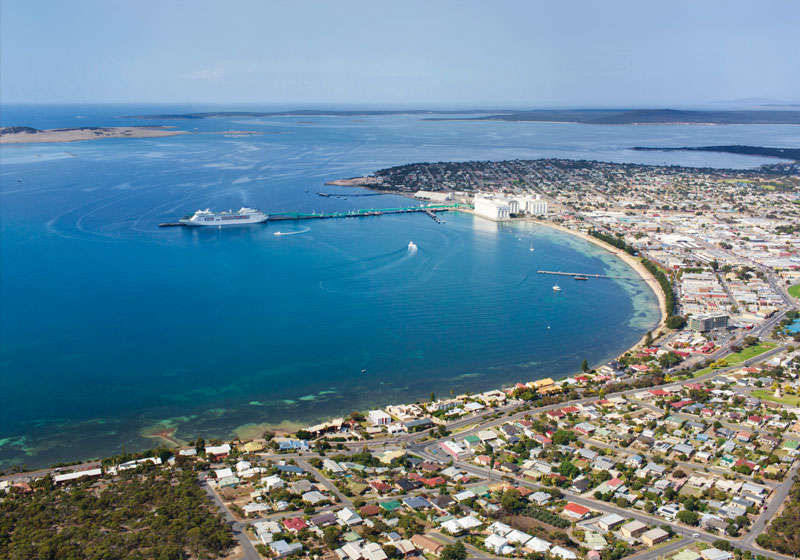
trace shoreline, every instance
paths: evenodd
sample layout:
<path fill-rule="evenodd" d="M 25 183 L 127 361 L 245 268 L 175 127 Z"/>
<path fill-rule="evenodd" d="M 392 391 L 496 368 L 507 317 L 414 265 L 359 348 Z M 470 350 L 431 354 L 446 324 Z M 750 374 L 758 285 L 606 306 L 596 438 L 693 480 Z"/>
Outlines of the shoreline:
<path fill-rule="evenodd" d="M 548 222 L 530 218 L 503 220 L 508 223 L 524 222 L 542 225 L 579 237 L 604 249 L 617 256 L 640 276 L 656 295 L 661 315 L 659 326 L 653 329 L 653 334 L 665 323 L 665 298 L 657 283 L 636 259 L 624 252 L 584 233 Z M 335 416 L 323 414 L 308 424 L 289 415 L 283 416 L 278 422 L 263 422 L 255 421 L 221 430 L 220 437 L 224 439 L 259 439 L 265 431 L 271 431 L 279 436 L 287 436 L 308 425 L 329 420 Z M 139 435 L 157 445 L 164 444 L 168 447 L 180 446 L 184 441 L 194 439 L 198 434 L 193 430 L 184 432 L 181 426 L 161 421 L 139 431 Z M 499 385 L 489 379 L 483 390 L 500 389 L 522 379 Z M 390 395 L 385 395 L 387 400 L 379 399 L 380 403 L 371 403 L 370 406 L 385 406 L 406 401 L 396 401 L 391 399 Z M 568 378 L 579 372 L 575 371 L 553 377 L 558 381 Z M 639 347 L 644 339 L 644 334 L 641 339 L 629 349 L 622 351 L 619 355 L 629 352 Z M 454 210 L 470 214 L 475 218 L 487 219 L 467 209 Z M 539 377 L 534 376 L 533 379 L 548 377 L 544 371 Z M 346 415 L 344 409 L 341 414 Z"/>
<path fill-rule="evenodd" d="M 545 226 L 578 237 L 599 247 L 618 257 L 641 278 L 657 298 L 660 317 L 658 324 L 652 330 L 653 335 L 660 330 L 665 327 L 667 317 L 666 300 L 659 284 L 637 259 L 625 252 L 585 233 L 567 228 L 560 225 L 532 218 L 525 218 L 497 221 L 485 218 L 467 209 L 457 209 L 448 211 L 460 212 L 498 223 L 528 222 Z M 254 439 L 256 432 L 265 428 L 275 431 L 276 435 L 287 435 L 291 433 L 291 429 L 301 425 L 295 420 L 284 418 L 280 423 L 253 423 L 240 426 L 231 431 L 237 437 L 249 436 Z M 646 332 L 637 343 L 618 355 L 620 356 L 633 351 L 642 346 L 646 336 Z M 313 422 L 325 422 L 330 420 L 331 416 L 322 416 Z M 417 200 L 406 193 L 385 193 L 398 195 Z M 502 390 L 502 387 L 490 386 L 484 390 Z M 554 379 L 561 380 L 567 378 L 576 373 L 561 376 Z M 375 191 L 361 184 L 352 188 L 361 188 Z M 392 402 L 381 406 L 396 404 Z"/>
<path fill-rule="evenodd" d="M 660 319 L 656 327 L 651 331 L 654 337 L 658 330 L 666 328 L 667 313 L 665 296 L 656 280 L 638 260 L 626 252 L 610 245 L 599 239 L 593 237 L 583 232 L 570 229 L 560 225 L 539 220 L 527 220 L 529 221 L 550 227 L 566 233 L 574 235 L 606 250 L 619 258 L 638 274 L 656 296 L 660 314 Z M 621 355 L 634 350 L 641 346 L 646 338 L 646 333 L 639 342 Z"/>
<path fill-rule="evenodd" d="M 603 241 L 580 231 L 575 230 L 547 221 L 534 218 L 520 218 L 496 221 L 479 215 L 473 211 L 461 208 L 453 211 L 466 213 L 476 217 L 499 223 L 527 222 L 546 226 L 580 238 L 604 249 L 617 257 L 630 267 L 635 273 L 641 277 L 657 298 L 660 316 L 660 320 L 651 332 L 654 337 L 659 330 L 666 328 L 667 313 L 665 296 L 656 280 L 638 260 L 626 252 L 610 245 Z M 636 344 L 624 352 L 620 356 L 633 351 L 643 345 L 646 334 Z"/>

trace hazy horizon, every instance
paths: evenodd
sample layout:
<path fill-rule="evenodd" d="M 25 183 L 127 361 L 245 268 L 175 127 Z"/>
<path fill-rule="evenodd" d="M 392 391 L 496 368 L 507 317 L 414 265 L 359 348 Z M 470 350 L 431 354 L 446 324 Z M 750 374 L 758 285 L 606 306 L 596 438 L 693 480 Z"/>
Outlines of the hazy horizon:
<path fill-rule="evenodd" d="M 284 3 L 240 0 L 229 3 L 147 0 L 117 3 L 94 0 L 66 3 L 49 0 L 6 0 L 0 4 L 0 103 L 81 104 L 108 103 L 277 106 L 296 108 L 316 107 L 506 109 L 609 108 L 759 108 L 762 103 L 790 104 L 800 102 L 800 69 L 795 27 L 800 18 L 800 3 L 782 0 L 751 3 L 743 1 L 674 2 L 664 5 L 629 0 L 608 4 L 585 1 L 547 2 L 410 1 L 400 4 L 377 4 L 365 1 Z"/>

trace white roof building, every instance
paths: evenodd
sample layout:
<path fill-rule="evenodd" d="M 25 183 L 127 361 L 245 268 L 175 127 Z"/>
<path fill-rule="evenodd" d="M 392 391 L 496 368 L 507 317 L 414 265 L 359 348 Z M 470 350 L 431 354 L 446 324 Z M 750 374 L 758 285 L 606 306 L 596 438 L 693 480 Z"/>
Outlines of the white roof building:
<path fill-rule="evenodd" d="M 564 560 L 576 560 L 577 556 L 574 552 L 568 549 L 564 548 L 560 546 L 556 546 L 550 549 L 550 555 L 558 557 Z"/>
<path fill-rule="evenodd" d="M 495 534 L 491 534 L 484 542 L 485 546 L 496 554 L 500 555 L 509 554 L 514 551 L 514 547 L 510 546 L 509 543 L 505 537 Z"/>

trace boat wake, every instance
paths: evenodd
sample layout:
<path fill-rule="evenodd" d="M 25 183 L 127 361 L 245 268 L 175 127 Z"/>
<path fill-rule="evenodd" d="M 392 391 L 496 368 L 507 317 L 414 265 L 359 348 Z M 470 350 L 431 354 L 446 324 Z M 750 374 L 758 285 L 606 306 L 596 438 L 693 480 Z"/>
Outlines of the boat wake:
<path fill-rule="evenodd" d="M 278 231 L 273 234 L 277 236 L 292 235 L 301 234 L 310 231 L 311 228 L 307 227 L 306 228 L 299 230 L 286 232 Z"/>
<path fill-rule="evenodd" d="M 387 293 L 407 289 L 425 279 L 431 272 L 430 265 L 427 259 L 414 258 L 419 249 L 412 241 L 407 247 L 372 257 L 357 260 L 332 267 L 340 271 L 333 277 L 325 279 L 320 282 L 320 288 L 328 292 L 341 293 Z"/>

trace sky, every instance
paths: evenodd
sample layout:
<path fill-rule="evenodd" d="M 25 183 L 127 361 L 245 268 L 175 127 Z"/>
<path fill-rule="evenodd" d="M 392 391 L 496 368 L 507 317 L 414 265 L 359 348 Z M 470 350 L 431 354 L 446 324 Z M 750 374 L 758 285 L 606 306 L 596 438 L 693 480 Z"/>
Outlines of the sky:
<path fill-rule="evenodd" d="M 672 0 L 659 2 L 643 0 L 402 1 L 142 0 L 0 0 L 0 103 L 242 103 L 292 106 L 344 106 L 421 108 L 674 107 L 728 107 L 765 102 L 800 102 L 800 2 L 793 0 Z"/>

